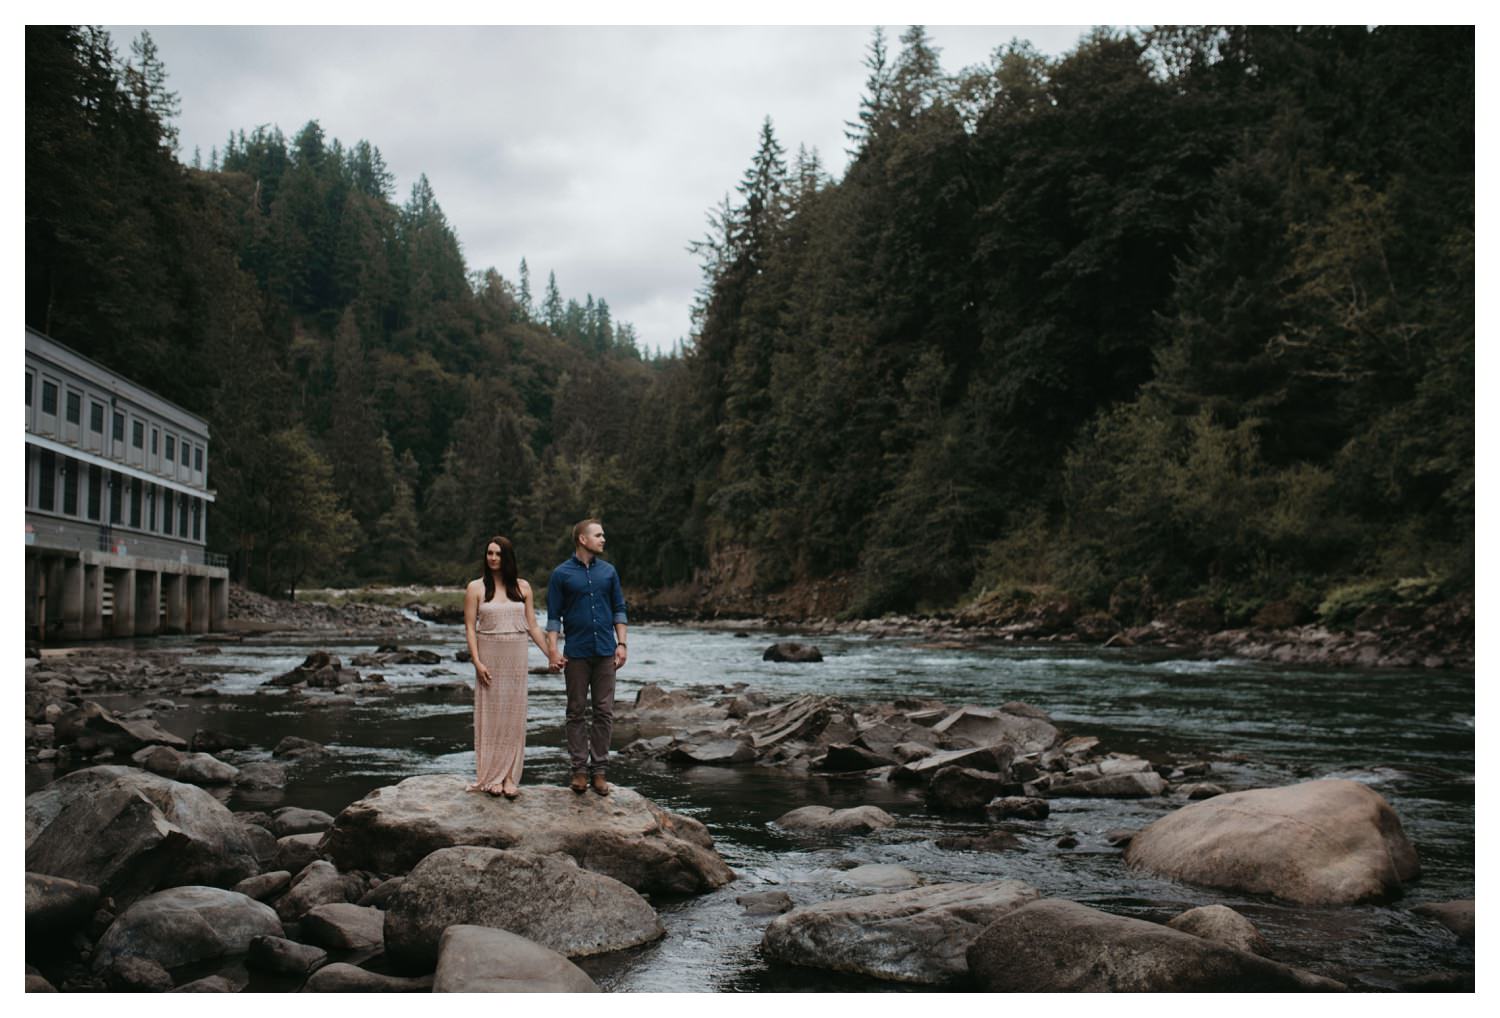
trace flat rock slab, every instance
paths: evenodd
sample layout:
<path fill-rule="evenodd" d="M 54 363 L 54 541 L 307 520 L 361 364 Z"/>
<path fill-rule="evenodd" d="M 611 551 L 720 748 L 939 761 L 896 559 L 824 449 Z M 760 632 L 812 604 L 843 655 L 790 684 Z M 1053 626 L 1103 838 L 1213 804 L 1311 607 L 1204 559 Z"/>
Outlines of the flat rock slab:
<path fill-rule="evenodd" d="M 1340 983 L 1159 924 L 1111 914 L 1062 899 L 1043 899 L 1014 910 L 989 926 L 967 949 L 968 967 L 978 986 L 989 992 L 1243 992 L 1338 991 L 1346 988 Z"/>
<path fill-rule="evenodd" d="M 762 891 L 738 896 L 735 902 L 743 907 L 747 915 L 778 915 L 791 910 L 795 906 L 789 895 L 781 891 Z"/>
<path fill-rule="evenodd" d="M 712 890 L 734 880 L 734 873 L 714 849 L 712 838 L 700 822 L 665 811 L 635 791 L 617 785 L 610 796 L 576 795 L 563 787 L 527 786 L 517 801 L 464 791 L 469 781 L 460 775 L 422 775 L 377 790 L 343 810 L 321 840 L 319 850 L 342 870 L 359 869 L 392 874 L 406 873 L 435 850 L 462 845 L 531 851 L 540 854 L 567 852 L 584 868 L 610 876 L 639 891 L 685 894 Z"/>
<path fill-rule="evenodd" d="M 949 883 L 890 893 L 839 899 L 795 909 L 770 923 L 760 946 L 767 957 L 785 963 L 845 972 L 904 983 L 938 985 L 963 977 L 969 969 L 964 955 L 970 944 L 994 921 L 1040 896 L 1036 890 L 1013 879 L 978 883 Z"/>
<path fill-rule="evenodd" d="M 840 834 L 856 834 L 867 833 L 895 825 L 896 819 L 880 808 L 868 805 L 837 810 L 827 806 L 811 805 L 792 810 L 778 818 L 775 823 L 788 830 Z"/>
<path fill-rule="evenodd" d="M 1017 755 L 1044 751 L 1060 741 L 1061 733 L 1042 712 L 1026 707 L 1027 713 L 1013 713 L 1006 710 L 967 705 L 952 712 L 932 726 L 932 730 L 946 740 L 965 740 L 975 745 L 989 745 L 1004 744 L 1010 746 Z"/>
<path fill-rule="evenodd" d="M 657 939 L 666 933 L 653 908 L 636 891 L 611 877 L 581 869 L 571 857 L 562 854 L 542 855 L 523 851 L 461 846 L 438 850 L 421 861 L 402 881 L 384 913 L 386 955 L 403 968 L 427 970 L 437 961 L 440 936 L 448 926 L 465 925 L 504 929 L 568 957 L 581 957 L 637 946 Z"/>
<path fill-rule="evenodd" d="M 303 939 L 325 949 L 336 951 L 365 950 L 382 947 L 385 913 L 379 909 L 348 903 L 329 903 L 314 907 L 301 917 L 300 929 Z"/>
<path fill-rule="evenodd" d="M 1133 838 L 1124 856 L 1127 865 L 1183 882 L 1266 895 L 1309 905 L 1340 905 L 1387 898 L 1420 873 L 1418 858 L 1393 810 L 1380 795 L 1364 785 L 1349 780 L 1321 780 L 1283 787 L 1230 793 L 1188 805 L 1151 824 Z"/>
<path fill-rule="evenodd" d="M 96 974 L 108 970 L 119 958 L 136 957 L 152 960 L 167 969 L 200 961 L 246 953 L 255 936 L 284 937 L 283 925 L 269 906 L 233 891 L 203 886 L 181 886 L 164 890 L 140 899 L 120 914 L 108 928 L 94 950 L 92 965 Z"/>
<path fill-rule="evenodd" d="M 1163 795 L 1168 789 L 1168 783 L 1153 771 L 1137 771 L 1129 773 L 1120 773 L 1081 780 L 1066 780 L 1051 785 L 1048 789 L 1048 795 L 1053 798 L 1075 797 L 1084 798 L 1145 798 Z"/>
<path fill-rule="evenodd" d="M 432 988 L 433 992 L 475 993 L 480 992 L 600 992 L 590 977 L 564 956 L 507 931 L 473 925 L 453 925 L 444 932 L 439 945 L 439 958 Z"/>

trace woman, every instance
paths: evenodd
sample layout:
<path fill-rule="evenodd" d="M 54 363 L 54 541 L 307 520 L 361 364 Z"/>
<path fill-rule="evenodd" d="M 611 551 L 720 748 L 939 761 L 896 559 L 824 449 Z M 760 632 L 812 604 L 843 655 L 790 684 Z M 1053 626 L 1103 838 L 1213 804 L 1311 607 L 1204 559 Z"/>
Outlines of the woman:
<path fill-rule="evenodd" d="M 536 622 L 530 585 L 519 577 L 514 550 L 508 539 L 496 535 L 486 545 L 482 578 L 469 582 L 465 597 L 465 625 L 467 645 L 476 674 L 474 725 L 477 781 L 469 786 L 470 791 L 481 790 L 513 800 L 517 798 L 524 757 L 527 707 L 527 634 L 546 655 L 545 637 Z"/>

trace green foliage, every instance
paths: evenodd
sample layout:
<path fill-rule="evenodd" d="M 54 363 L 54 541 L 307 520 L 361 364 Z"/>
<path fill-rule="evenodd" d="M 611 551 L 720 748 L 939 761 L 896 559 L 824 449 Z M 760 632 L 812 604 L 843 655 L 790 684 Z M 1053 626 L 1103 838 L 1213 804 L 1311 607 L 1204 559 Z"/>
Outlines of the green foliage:
<path fill-rule="evenodd" d="M 497 530 L 512 537 L 529 576 L 567 556 L 572 523 L 598 514 L 628 584 L 680 582 L 725 552 L 745 558 L 762 588 L 852 571 L 858 612 L 949 606 L 966 596 L 1065 595 L 1132 614 L 1154 599 L 1207 598 L 1238 622 L 1274 600 L 1301 600 L 1342 623 L 1372 603 L 1409 604 L 1472 586 L 1474 551 L 1474 53 L 1472 28 L 1199 26 L 1094 32 L 1056 60 L 1017 43 L 952 76 L 920 26 L 871 43 L 847 172 L 834 181 L 804 148 L 791 165 L 767 117 L 737 187 L 710 212 L 691 338 L 681 356 L 641 360 L 634 331 L 601 296 L 565 297 L 551 271 L 536 307 L 526 261 L 516 282 L 469 267 L 425 176 L 398 208 L 380 151 L 364 140 L 346 148 L 314 119 L 289 138 L 274 126 L 234 132 L 207 171 L 183 168 L 172 153 L 175 100 L 147 36 L 123 64 L 98 29 L 27 28 L 27 320 L 211 419 L 218 500 L 209 533 L 242 579 L 285 590 L 307 577 L 457 581 L 474 571 L 477 545 Z M 268 523 L 260 499 L 291 484 L 285 458 L 301 464 L 309 514 Z M 338 543 L 329 522 L 362 553 L 319 557 L 309 535 Z"/>

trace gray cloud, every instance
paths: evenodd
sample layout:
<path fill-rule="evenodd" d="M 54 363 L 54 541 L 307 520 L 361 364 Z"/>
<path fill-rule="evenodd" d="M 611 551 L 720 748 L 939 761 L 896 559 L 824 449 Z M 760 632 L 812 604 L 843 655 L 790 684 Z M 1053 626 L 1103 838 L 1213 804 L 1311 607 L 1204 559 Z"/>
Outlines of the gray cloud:
<path fill-rule="evenodd" d="M 617 320 L 632 321 L 646 346 L 663 349 L 685 335 L 699 268 L 685 245 L 705 233 L 705 212 L 737 184 L 755 149 L 761 122 L 768 114 L 789 157 L 804 143 L 837 175 L 845 164 L 844 124 L 855 117 L 865 75 L 862 63 L 872 30 L 866 27 L 611 28 L 587 27 L 378 28 L 374 27 L 149 27 L 181 102 L 181 158 L 222 146 L 230 131 L 277 124 L 290 137 L 311 119 L 347 145 L 364 138 L 378 147 L 397 180 L 399 202 L 425 172 L 473 270 L 493 267 L 512 280 L 524 255 L 538 296 L 552 270 L 565 297 L 604 296 Z M 1029 38 L 1040 51 L 1057 55 L 1077 44 L 1082 27 L 936 26 L 927 29 L 949 71 L 979 63 L 1014 37 Z M 142 26 L 110 27 L 117 48 L 124 53 Z M 903 26 L 890 26 L 886 32 L 893 52 Z"/>

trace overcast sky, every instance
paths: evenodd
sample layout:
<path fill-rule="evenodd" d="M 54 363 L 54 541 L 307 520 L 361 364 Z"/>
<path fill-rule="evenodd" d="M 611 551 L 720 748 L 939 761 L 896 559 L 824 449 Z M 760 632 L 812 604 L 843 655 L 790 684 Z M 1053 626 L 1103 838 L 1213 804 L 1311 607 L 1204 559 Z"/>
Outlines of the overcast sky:
<path fill-rule="evenodd" d="M 149 27 L 180 103 L 180 158 L 187 163 L 199 148 L 205 166 L 232 130 L 276 124 L 290 137 L 311 119 L 347 146 L 363 138 L 378 147 L 397 181 L 397 202 L 404 202 L 417 176 L 425 172 L 473 270 L 493 267 L 513 281 L 524 255 L 538 301 L 551 270 L 565 298 L 604 297 L 616 319 L 633 322 L 643 346 L 659 350 L 686 336 L 699 266 L 685 246 L 705 233 L 707 211 L 738 182 L 756 148 L 761 122 L 768 115 L 790 160 L 800 143 L 818 150 L 826 168 L 840 175 L 845 161 L 844 124 L 856 117 L 871 27 L 591 28 L 587 27 Z M 928 26 L 947 71 L 987 61 L 994 49 L 1020 36 L 1052 56 L 1071 49 L 1088 27 Z M 116 49 L 124 55 L 143 25 L 110 25 Z M 885 27 L 893 53 L 904 24 Z"/>

